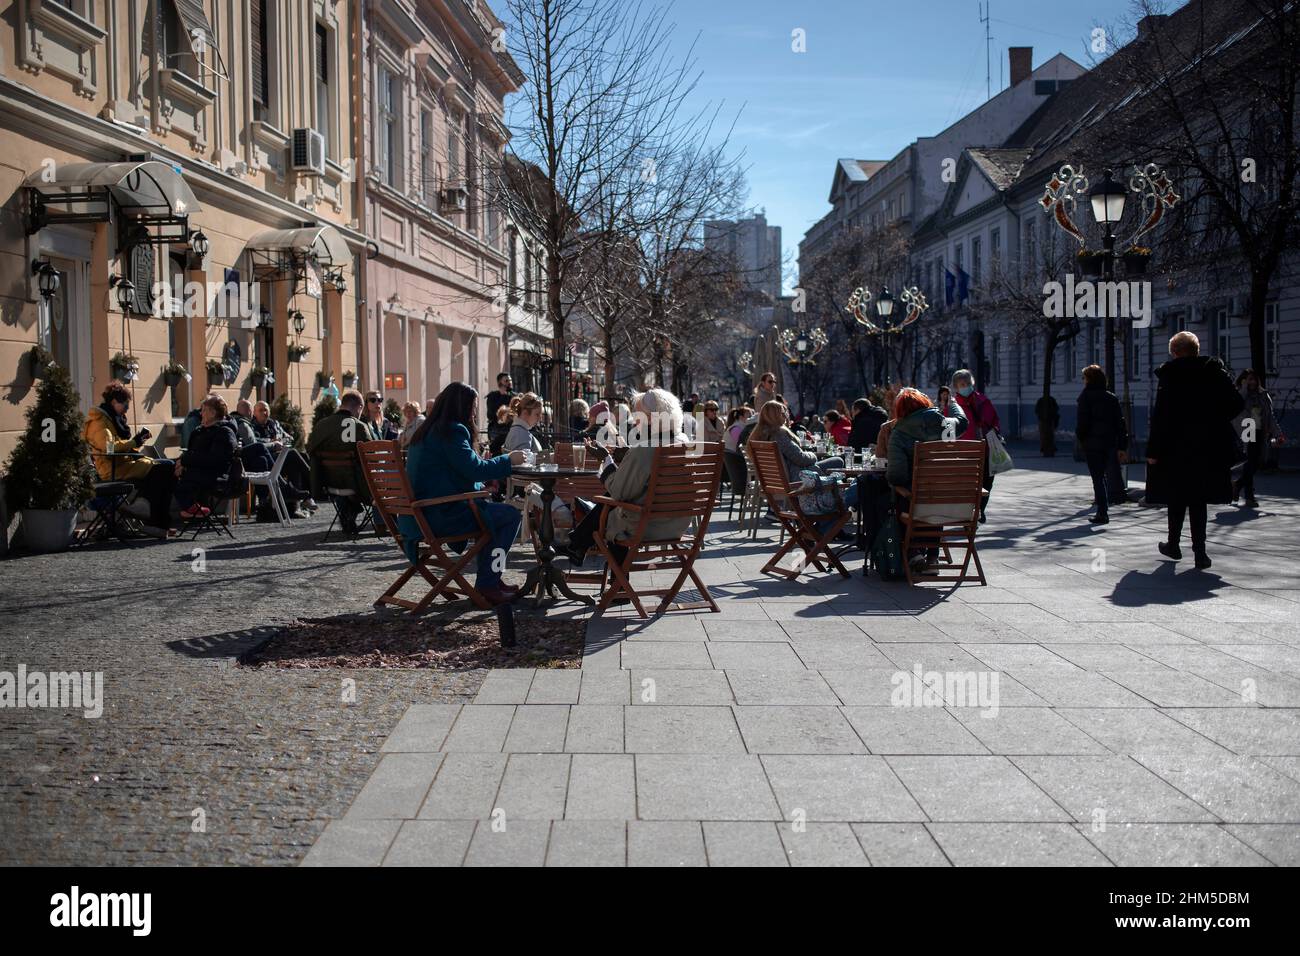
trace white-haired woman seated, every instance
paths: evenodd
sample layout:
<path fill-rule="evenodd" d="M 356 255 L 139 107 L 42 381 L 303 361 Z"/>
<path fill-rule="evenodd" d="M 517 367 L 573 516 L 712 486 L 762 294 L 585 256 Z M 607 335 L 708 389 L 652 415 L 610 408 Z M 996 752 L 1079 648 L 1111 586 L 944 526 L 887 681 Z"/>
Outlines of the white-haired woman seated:
<path fill-rule="evenodd" d="M 628 430 L 628 452 L 616 464 L 605 445 L 595 440 L 587 440 L 587 447 L 605 459 L 599 474 L 610 497 L 628 503 L 641 504 L 650 485 L 655 447 L 667 445 L 684 445 L 688 441 L 682 429 L 683 412 L 677 398 L 667 391 L 655 388 L 637 396 Z M 569 545 L 561 551 L 576 565 L 581 565 L 594 542 L 604 507 L 578 498 L 575 503 L 584 514 L 570 536 Z M 625 556 L 620 542 L 630 538 L 640 520 L 638 512 L 617 507 L 606 521 L 606 538 L 615 557 L 620 560 Z M 651 520 L 646 530 L 647 538 L 678 538 L 690 524 L 689 518 Z"/>

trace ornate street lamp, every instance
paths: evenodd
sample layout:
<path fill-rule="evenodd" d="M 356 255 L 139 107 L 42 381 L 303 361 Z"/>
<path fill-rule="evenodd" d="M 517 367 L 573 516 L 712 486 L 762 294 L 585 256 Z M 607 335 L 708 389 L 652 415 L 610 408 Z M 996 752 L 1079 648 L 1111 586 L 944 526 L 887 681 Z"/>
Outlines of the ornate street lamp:
<path fill-rule="evenodd" d="M 190 238 L 190 246 L 193 253 L 200 259 L 206 258 L 210 249 L 210 242 L 204 233 L 200 230 L 193 233 Z"/>
<path fill-rule="evenodd" d="M 291 313 L 292 327 L 297 335 L 302 335 L 305 330 L 306 326 L 305 318 L 301 311 L 295 310 Z"/>
<path fill-rule="evenodd" d="M 889 291 L 887 287 L 883 287 L 881 292 L 877 299 L 876 306 L 878 315 L 888 327 L 889 321 L 893 311 L 894 303 L 894 297 Z"/>
<path fill-rule="evenodd" d="M 58 290 L 60 285 L 60 276 L 58 272 L 48 261 L 36 259 L 31 264 L 31 272 L 38 277 L 37 281 L 40 294 L 44 299 L 48 300 L 52 298 Z"/>
<path fill-rule="evenodd" d="M 119 306 L 123 313 L 129 312 L 135 301 L 135 289 L 133 283 L 121 276 L 115 275 L 109 277 L 109 287 L 115 289 Z"/>

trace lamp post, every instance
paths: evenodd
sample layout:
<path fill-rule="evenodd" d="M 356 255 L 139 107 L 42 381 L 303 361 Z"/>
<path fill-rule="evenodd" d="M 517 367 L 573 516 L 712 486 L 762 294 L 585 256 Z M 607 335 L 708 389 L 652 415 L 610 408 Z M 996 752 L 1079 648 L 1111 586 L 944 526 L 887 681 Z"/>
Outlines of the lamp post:
<path fill-rule="evenodd" d="M 1128 241 L 1123 256 L 1128 276 L 1144 274 L 1150 250 L 1137 247 L 1136 240 L 1157 226 L 1167 210 L 1180 200 L 1165 172 L 1155 165 L 1134 166 L 1126 184 L 1116 181 L 1110 168 L 1105 170 L 1101 181 L 1090 188 L 1082 168 L 1066 164 L 1048 182 L 1040 204 L 1062 229 L 1078 241 L 1085 276 L 1099 274 L 1105 282 L 1113 282 L 1115 277 L 1116 226 L 1121 222 L 1128 206 L 1128 194 L 1133 193 L 1144 219 Z M 1071 217 L 1079 194 L 1087 196 L 1093 218 L 1103 231 L 1101 251 L 1090 253 L 1085 247 L 1085 235 Z M 1107 307 L 1104 318 L 1105 350 L 1105 370 L 1111 383 L 1116 382 L 1115 341 L 1115 317 Z M 1129 330 L 1132 323 L 1126 320 L 1123 328 L 1124 366 L 1124 415 L 1133 435 L 1129 368 L 1131 361 Z M 1108 476 L 1111 496 L 1123 496 L 1125 480 L 1116 461 Z M 1089 272 L 1085 264 L 1100 259 L 1100 269 Z M 1099 293 L 1095 298 L 1099 303 L 1107 300 Z"/>
<path fill-rule="evenodd" d="M 824 330 L 817 328 L 806 331 L 801 329 L 797 331 L 787 328 L 777 335 L 776 342 L 795 374 L 799 411 L 801 415 L 805 412 L 803 399 L 805 388 L 805 376 L 807 367 L 816 364 L 815 356 L 828 344 L 828 338 Z"/>
<path fill-rule="evenodd" d="M 855 289 L 846 305 L 846 310 L 868 335 L 881 336 L 881 353 L 883 357 L 883 385 L 888 383 L 888 359 L 890 350 L 886 336 L 893 334 L 901 335 L 906 328 L 918 320 L 929 307 L 924 295 L 917 287 L 906 288 L 897 298 L 884 286 L 876 298 L 876 319 L 871 318 L 869 304 L 873 297 L 868 288 L 860 287 Z M 895 319 L 895 304 L 900 301 L 907 309 L 901 320 Z"/>

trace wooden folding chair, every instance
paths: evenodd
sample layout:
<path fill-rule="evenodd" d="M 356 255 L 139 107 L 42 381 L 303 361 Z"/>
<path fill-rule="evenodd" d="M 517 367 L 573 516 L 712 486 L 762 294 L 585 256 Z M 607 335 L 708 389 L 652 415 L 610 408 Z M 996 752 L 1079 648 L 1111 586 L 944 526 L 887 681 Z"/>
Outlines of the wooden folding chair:
<path fill-rule="evenodd" d="M 985 458 L 985 444 L 979 441 L 933 441 L 916 444 L 914 451 L 911 490 L 895 486 L 899 503 L 898 517 L 905 527 L 903 546 L 909 584 L 915 584 L 918 580 L 949 582 L 977 581 L 982 585 L 987 585 L 975 544 L 979 510 L 984 491 L 982 486 Z M 949 568 L 929 567 L 919 572 L 913 572 L 910 556 L 914 549 L 942 549 Z M 956 567 L 950 551 L 954 548 L 965 548 L 965 555 L 960 567 Z M 974 575 L 968 573 L 972 560 L 976 571 Z"/>
<path fill-rule="evenodd" d="M 405 468 L 404 455 L 397 440 L 358 443 L 360 459 L 375 510 L 387 526 L 401 552 L 406 556 L 405 541 L 397 522 L 399 516 L 406 515 L 415 518 L 422 538 L 417 544 L 417 558 L 382 596 L 374 602 L 376 607 L 390 603 L 416 613 L 424 611 L 437 596 L 467 596 L 478 608 L 489 609 L 492 605 L 463 577 L 463 571 L 491 541 L 491 536 L 475 504 L 475 500 L 489 496 L 490 492 L 480 491 L 428 499 L 413 500 L 409 477 Z M 440 537 L 432 531 L 423 513 L 425 507 L 464 501 L 470 509 L 478 526 L 477 530 L 461 535 Z M 410 579 L 418 573 L 432 588 L 420 601 L 410 601 L 397 596 Z M 459 542 L 465 542 L 465 550 L 458 555 L 448 547 Z"/>
<path fill-rule="evenodd" d="M 649 487 L 641 503 L 620 502 L 606 495 L 597 495 L 593 500 L 604 505 L 595 544 L 606 563 L 604 588 L 597 610 L 606 610 L 616 599 L 627 598 L 642 618 L 649 617 L 640 599 L 649 596 L 663 598 L 654 612 L 658 616 L 666 611 L 708 608 L 715 613 L 720 610 L 693 566 L 705 538 L 722 469 L 722 446 L 718 443 L 701 443 L 697 454 L 686 446 L 667 446 L 655 448 Z M 606 538 L 606 523 L 611 512 L 618 507 L 638 514 L 638 522 L 629 538 L 617 543 L 625 549 L 623 559 L 616 558 Z M 676 568 L 679 572 L 669 588 L 635 590 L 631 581 L 631 573 L 652 570 L 668 570 Z M 692 526 L 675 539 L 653 539 L 645 537 L 650 522 L 665 519 L 692 519 Z M 688 576 L 697 588 L 703 600 L 689 603 L 674 603 Z"/>
<path fill-rule="evenodd" d="M 853 515 L 847 508 L 837 515 L 808 515 L 802 509 L 795 491 L 800 484 L 790 482 L 776 442 L 754 440 L 752 436 L 746 444 L 746 452 L 761 487 L 786 534 L 786 540 L 762 569 L 762 573 L 778 574 L 795 581 L 809 563 L 818 571 L 837 570 L 845 579 L 851 576 L 840 560 L 839 553 L 848 550 L 849 545 L 836 552 L 830 545 Z M 780 566 L 783 559 L 797 546 L 805 553 L 790 566 Z M 830 567 L 823 567 L 823 560 Z"/>

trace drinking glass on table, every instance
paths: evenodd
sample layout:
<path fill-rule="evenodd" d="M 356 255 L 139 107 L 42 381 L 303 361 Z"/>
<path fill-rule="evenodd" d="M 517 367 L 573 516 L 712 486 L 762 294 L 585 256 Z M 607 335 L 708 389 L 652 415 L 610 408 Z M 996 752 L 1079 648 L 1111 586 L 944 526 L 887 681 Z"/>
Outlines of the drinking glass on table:
<path fill-rule="evenodd" d="M 532 468 L 536 466 L 537 462 L 537 454 L 534 450 L 528 449 L 523 450 L 524 459 L 523 463 L 526 468 Z"/>
<path fill-rule="evenodd" d="M 585 444 L 571 444 L 573 467 L 578 470 L 585 470 L 587 466 L 586 458 L 587 454 L 587 450 Z"/>

